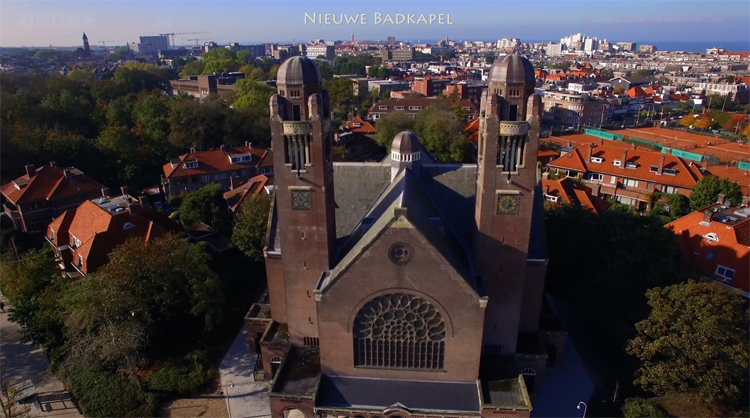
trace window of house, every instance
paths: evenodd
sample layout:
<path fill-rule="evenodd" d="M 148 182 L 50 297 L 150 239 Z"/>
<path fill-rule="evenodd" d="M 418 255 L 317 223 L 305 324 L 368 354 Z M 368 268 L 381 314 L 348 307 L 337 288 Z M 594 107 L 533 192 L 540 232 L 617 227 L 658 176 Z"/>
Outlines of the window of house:
<path fill-rule="evenodd" d="M 387 110 L 388 108 L 388 106 L 381 106 L 383 105 L 379 106 L 379 110 Z"/>
<path fill-rule="evenodd" d="M 185 162 L 184 164 L 184 168 L 187 169 L 191 169 L 198 168 L 198 161 L 191 161 L 189 162 Z"/>
<path fill-rule="evenodd" d="M 394 109 L 397 110 L 404 110 L 404 106 L 395 106 Z"/>
<path fill-rule="evenodd" d="M 600 173 L 589 173 L 589 179 L 593 181 L 603 181 L 604 176 Z"/>
<path fill-rule="evenodd" d="M 351 125 L 354 127 L 361 127 L 362 125 L 361 123 L 357 122 L 356 122 Z"/>
<path fill-rule="evenodd" d="M 618 179 L 614 176 L 611 176 L 610 181 L 611 184 L 616 184 L 617 180 Z"/>
<path fill-rule="evenodd" d="M 653 183 L 649 182 L 648 184 L 647 182 L 647 190 L 651 190 L 653 186 Z"/>
<path fill-rule="evenodd" d="M 77 265 L 80 269 L 83 266 L 84 260 L 83 256 L 81 255 L 78 256 L 78 261 Z"/>
<path fill-rule="evenodd" d="M 71 239 L 70 240 L 70 246 L 74 249 L 80 246 L 81 245 L 81 241 L 72 234 L 70 234 Z"/>
<path fill-rule="evenodd" d="M 210 180 L 210 176 L 208 175 L 203 175 L 202 178 L 203 182 L 209 182 Z"/>
<path fill-rule="evenodd" d="M 624 187 L 630 187 L 637 188 L 638 186 L 638 180 L 626 179 L 624 183 Z"/>
<path fill-rule="evenodd" d="M 678 189 L 677 187 L 671 186 L 666 186 L 666 185 L 662 187 L 662 192 L 666 193 L 671 194 L 677 193 Z"/>
<path fill-rule="evenodd" d="M 227 173 L 219 173 L 214 176 L 214 177 L 216 180 L 220 180 L 228 178 L 227 177 Z"/>
<path fill-rule="evenodd" d="M 54 230 L 51 230 L 50 228 L 49 238 L 52 240 L 54 240 L 54 236 L 55 236 Z"/>
<path fill-rule="evenodd" d="M 718 265 L 715 274 L 715 276 L 717 276 L 731 281 L 733 278 L 735 274 L 735 270 L 729 268 L 721 265 Z"/>

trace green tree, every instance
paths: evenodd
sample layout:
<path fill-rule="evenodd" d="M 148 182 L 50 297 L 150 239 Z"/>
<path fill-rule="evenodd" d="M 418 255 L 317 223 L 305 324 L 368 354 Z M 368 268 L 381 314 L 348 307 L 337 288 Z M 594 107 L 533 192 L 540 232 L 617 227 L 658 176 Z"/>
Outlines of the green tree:
<path fill-rule="evenodd" d="M 56 301 L 60 292 L 66 283 L 57 267 L 53 254 L 49 247 L 45 246 L 41 251 L 32 250 L 22 256 L 18 261 L 7 252 L 3 257 L 0 267 L 0 290 L 10 303 L 9 316 L 10 320 L 20 325 L 20 342 L 29 342 L 47 349 L 54 349 L 62 344 L 62 336 L 60 324 L 62 319 L 60 308 Z"/>
<path fill-rule="evenodd" d="M 674 110 L 678 112 L 691 112 L 694 106 L 694 104 L 692 100 L 688 100 L 688 101 L 681 102 L 676 105 Z M 687 126 L 689 125 L 685 125 L 683 126 Z"/>
<path fill-rule="evenodd" d="M 190 76 L 204 74 L 205 67 L 205 63 L 202 59 L 185 64 L 182 68 L 179 74 L 181 78 L 186 78 Z"/>
<path fill-rule="evenodd" d="M 640 69 L 635 71 L 631 74 L 636 77 L 644 77 L 649 76 L 653 74 L 652 70 L 646 69 Z"/>
<path fill-rule="evenodd" d="M 667 414 L 657 407 L 647 399 L 635 397 L 637 398 L 627 398 L 621 410 L 625 418 L 656 418 L 667 417 Z"/>
<path fill-rule="evenodd" d="M 495 56 L 493 52 L 487 52 L 485 56 L 486 62 L 487 64 L 491 64 L 494 62 L 495 58 Z"/>
<path fill-rule="evenodd" d="M 414 131 L 418 135 L 421 144 L 441 161 L 448 162 L 455 161 L 459 162 L 463 161 L 465 155 L 467 143 L 463 134 L 463 123 L 458 120 L 455 112 L 451 109 L 435 106 L 430 106 L 417 114 L 414 126 Z"/>
<path fill-rule="evenodd" d="M 211 183 L 198 190 L 188 193 L 184 198 L 179 207 L 179 219 L 185 225 L 190 226 L 201 222 L 212 226 L 218 229 L 223 229 L 229 225 L 229 213 L 226 201 L 224 200 L 221 185 L 217 183 Z"/>
<path fill-rule="evenodd" d="M 333 78 L 323 81 L 323 87 L 328 91 L 333 107 L 346 107 L 351 104 L 354 103 L 355 99 L 353 91 L 353 85 L 350 79 L 343 78 Z"/>
<path fill-rule="evenodd" d="M 275 90 L 264 83 L 253 79 L 242 79 L 235 82 L 235 97 L 233 106 L 238 109 L 253 109 L 269 116 L 269 101 L 272 95 L 275 94 Z"/>
<path fill-rule="evenodd" d="M 393 112 L 380 117 L 376 122 L 376 127 L 377 131 L 376 136 L 376 140 L 380 145 L 385 147 L 389 150 L 394 137 L 400 132 L 413 129 L 414 121 L 410 119 L 402 112 Z"/>
<path fill-rule="evenodd" d="M 639 335 L 629 342 L 627 352 L 636 357 L 643 363 L 637 373 L 635 383 L 658 395 L 685 393 L 699 394 L 705 402 L 736 405 L 738 400 L 747 393 L 748 346 L 748 314 L 739 291 L 728 289 L 715 282 L 700 282 L 691 281 L 687 283 L 652 289 L 646 293 L 651 312 L 647 319 L 635 325 Z"/>
<path fill-rule="evenodd" d="M 220 99 L 212 99 L 198 100 L 191 97 L 185 97 L 177 99 L 171 106 L 168 118 L 170 130 L 168 138 L 169 143 L 178 150 L 185 150 L 192 147 L 203 150 L 220 146 L 223 142 L 225 122 L 227 113 L 226 106 Z"/>
<path fill-rule="evenodd" d="M 240 250 L 246 255 L 254 260 L 259 261 L 263 261 L 263 251 L 268 221 L 268 216 L 270 205 L 270 199 L 264 194 L 260 194 L 249 198 L 242 203 L 240 212 L 236 217 L 234 229 L 232 236 L 232 245 Z"/>
<path fill-rule="evenodd" d="M 724 194 L 728 200 L 736 204 L 740 202 L 742 194 L 740 185 L 728 179 L 710 175 L 702 177 L 693 188 L 690 195 L 690 206 L 693 211 L 708 206 L 717 202 L 719 194 Z"/>

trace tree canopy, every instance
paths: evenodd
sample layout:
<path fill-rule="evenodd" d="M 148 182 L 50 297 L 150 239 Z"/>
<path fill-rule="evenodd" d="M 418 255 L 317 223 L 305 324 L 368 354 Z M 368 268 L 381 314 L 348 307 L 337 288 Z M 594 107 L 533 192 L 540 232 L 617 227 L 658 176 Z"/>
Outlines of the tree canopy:
<path fill-rule="evenodd" d="M 696 210 L 708 206 L 717 202 L 719 194 L 724 194 L 725 198 L 736 205 L 741 201 L 742 194 L 740 185 L 728 179 L 710 175 L 702 177 L 693 188 L 690 195 L 690 206 L 692 210 Z"/>
<path fill-rule="evenodd" d="M 223 197 L 221 185 L 217 183 L 211 183 L 195 191 L 187 193 L 179 206 L 179 219 L 184 225 L 190 226 L 199 223 L 204 223 L 218 229 L 228 228 L 230 215 L 226 202 Z"/>
<path fill-rule="evenodd" d="M 464 158 L 468 144 L 463 133 L 463 122 L 457 117 L 455 109 L 450 109 L 437 106 L 429 106 L 417 114 L 414 125 L 414 130 L 417 134 L 421 144 L 441 161 L 448 162 L 462 162 Z"/>
<path fill-rule="evenodd" d="M 402 112 L 392 112 L 377 119 L 376 126 L 377 131 L 376 135 L 376 139 L 379 144 L 389 150 L 394 137 L 400 132 L 413 129 L 414 121 Z"/>
<path fill-rule="evenodd" d="M 268 214 L 270 206 L 270 199 L 264 194 L 260 194 L 249 198 L 242 203 L 240 213 L 236 216 L 234 229 L 232 235 L 232 245 L 240 250 L 246 255 L 252 259 L 258 261 L 263 261 L 263 250 L 268 221 Z"/>
<path fill-rule="evenodd" d="M 728 289 L 716 283 L 690 281 L 687 283 L 652 289 L 646 293 L 651 312 L 647 319 L 635 324 L 639 335 L 628 343 L 628 353 L 637 357 L 642 362 L 635 383 L 658 395 L 673 393 L 698 393 L 706 402 L 736 405 L 740 398 L 747 396 L 748 346 L 748 314 L 739 292 Z"/>

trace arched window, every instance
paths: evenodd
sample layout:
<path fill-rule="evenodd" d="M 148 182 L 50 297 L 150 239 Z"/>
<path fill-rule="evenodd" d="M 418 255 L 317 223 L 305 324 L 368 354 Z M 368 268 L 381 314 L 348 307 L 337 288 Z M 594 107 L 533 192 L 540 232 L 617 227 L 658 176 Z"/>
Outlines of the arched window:
<path fill-rule="evenodd" d="M 366 367 L 441 370 L 444 362 L 445 338 L 445 324 L 439 312 L 428 302 L 416 296 L 404 294 L 388 294 L 376 298 L 367 303 L 358 313 L 355 319 L 353 328 L 354 348 L 354 365 Z"/>
<path fill-rule="evenodd" d="M 525 368 L 527 369 L 523 369 L 521 373 L 523 375 L 535 376 L 536 375 L 536 371 L 534 369 L 530 368 Z"/>

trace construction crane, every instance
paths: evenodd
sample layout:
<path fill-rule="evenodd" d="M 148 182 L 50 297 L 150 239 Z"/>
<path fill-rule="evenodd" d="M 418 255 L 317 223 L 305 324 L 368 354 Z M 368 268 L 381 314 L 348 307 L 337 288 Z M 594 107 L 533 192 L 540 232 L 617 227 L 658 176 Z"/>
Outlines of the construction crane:
<path fill-rule="evenodd" d="M 101 43 L 106 50 L 106 43 L 117 42 L 119 41 L 115 40 L 101 40 L 97 42 L 100 43 Z"/>
<path fill-rule="evenodd" d="M 207 31 L 201 31 L 199 32 L 193 32 L 173 33 L 163 33 L 158 35 L 163 36 L 171 36 L 171 41 L 170 46 L 171 44 L 172 49 L 175 49 L 174 36 L 177 35 L 186 35 L 197 34 L 201 34 L 210 33 Z"/>
<path fill-rule="evenodd" d="M 200 47 L 199 42 L 199 41 L 203 41 L 210 40 L 209 38 L 199 38 L 195 39 L 186 39 L 189 41 L 195 41 L 196 43 L 195 47 Z"/>

